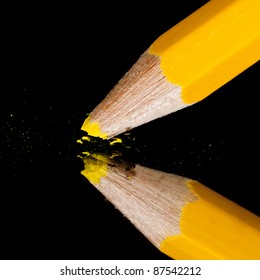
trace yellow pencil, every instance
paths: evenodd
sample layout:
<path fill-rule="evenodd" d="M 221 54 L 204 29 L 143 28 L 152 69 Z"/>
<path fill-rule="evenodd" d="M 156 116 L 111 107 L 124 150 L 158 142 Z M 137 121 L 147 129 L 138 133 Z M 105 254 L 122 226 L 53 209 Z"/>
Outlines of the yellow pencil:
<path fill-rule="evenodd" d="M 84 158 L 85 168 L 82 173 L 124 216 L 128 218 L 143 235 L 162 252 L 174 259 L 260 259 L 260 218 L 252 213 L 196 181 L 183 177 L 163 172 L 138 165 L 132 167 L 99 154 L 92 154 Z"/>
<path fill-rule="evenodd" d="M 133 128 L 196 103 L 205 98 L 246 69 L 258 61 L 260 57 L 260 0 L 212 0 L 196 11 L 157 39 L 141 56 L 138 60 L 104 99 L 90 114 L 83 124 L 81 129 L 87 131 L 90 135 L 108 139 Z"/>

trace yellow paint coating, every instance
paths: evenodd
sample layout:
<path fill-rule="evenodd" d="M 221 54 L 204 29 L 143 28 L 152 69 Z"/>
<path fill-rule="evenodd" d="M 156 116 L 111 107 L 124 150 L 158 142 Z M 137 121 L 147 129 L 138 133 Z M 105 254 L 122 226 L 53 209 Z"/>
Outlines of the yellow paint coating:
<path fill-rule="evenodd" d="M 99 137 L 103 139 L 107 139 L 107 135 L 101 131 L 99 124 L 96 122 L 92 122 L 91 119 L 91 115 L 89 115 L 84 122 L 81 128 L 81 129 L 85 131 L 90 135 L 95 137 Z"/>
<path fill-rule="evenodd" d="M 200 101 L 255 63 L 260 59 L 260 0 L 212 0 L 161 36 L 153 43 L 149 49 L 150 53 L 160 56 L 161 62 L 161 68 L 166 78 L 172 83 L 182 88 L 182 98 L 185 103 L 190 104 Z"/>
<path fill-rule="evenodd" d="M 89 157 L 83 158 L 84 162 L 84 170 L 80 172 L 83 175 L 93 184 L 99 184 L 100 180 L 107 175 L 107 167 L 109 159 L 105 156 L 98 154 L 91 154 L 91 156 Z"/>
<path fill-rule="evenodd" d="M 185 206 L 181 215 L 181 235 L 167 237 L 161 244 L 160 250 L 174 259 L 260 259 L 260 218 L 252 213 L 206 187 L 196 181 L 190 180 L 187 186 L 198 196 L 198 200 Z"/>

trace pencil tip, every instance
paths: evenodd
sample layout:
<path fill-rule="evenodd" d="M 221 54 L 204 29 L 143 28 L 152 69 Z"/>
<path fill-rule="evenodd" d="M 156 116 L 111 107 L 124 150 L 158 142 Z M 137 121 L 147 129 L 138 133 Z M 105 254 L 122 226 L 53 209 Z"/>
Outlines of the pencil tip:
<path fill-rule="evenodd" d="M 128 174 L 134 175 L 132 171 L 135 165 L 126 158 L 130 148 L 129 141 L 129 135 L 124 136 L 123 134 L 121 138 L 116 137 L 109 139 L 104 139 L 90 135 L 86 131 L 81 131 L 81 138 L 77 140 L 77 141 L 80 146 L 78 157 L 83 161 L 83 168 L 81 174 L 85 176 L 92 184 L 97 184 L 100 182 L 101 178 L 106 176 L 108 168 L 114 168 L 122 170 Z"/>
<path fill-rule="evenodd" d="M 90 135 L 95 137 L 99 137 L 103 139 L 107 139 L 108 138 L 106 134 L 102 132 L 99 124 L 97 123 L 99 122 L 92 122 L 91 120 L 91 116 L 89 115 L 85 120 L 83 124 L 81 129 L 84 131 L 85 131 Z"/>

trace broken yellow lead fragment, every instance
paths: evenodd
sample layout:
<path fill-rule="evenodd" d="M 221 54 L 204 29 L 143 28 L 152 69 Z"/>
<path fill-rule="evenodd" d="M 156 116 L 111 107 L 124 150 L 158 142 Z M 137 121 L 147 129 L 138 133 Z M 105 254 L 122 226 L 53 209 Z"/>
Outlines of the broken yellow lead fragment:
<path fill-rule="evenodd" d="M 110 145 L 113 145 L 117 143 L 122 143 L 122 139 L 118 138 L 112 138 L 112 142 L 111 140 Z"/>
<path fill-rule="evenodd" d="M 83 144 L 83 141 L 87 141 L 90 142 L 91 140 L 92 139 L 88 136 L 83 136 L 81 139 L 77 140 L 77 143 Z"/>

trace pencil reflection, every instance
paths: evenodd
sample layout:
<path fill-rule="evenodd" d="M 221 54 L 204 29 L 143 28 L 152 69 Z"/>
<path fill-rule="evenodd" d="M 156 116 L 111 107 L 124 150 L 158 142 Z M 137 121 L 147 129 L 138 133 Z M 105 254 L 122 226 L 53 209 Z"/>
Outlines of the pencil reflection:
<path fill-rule="evenodd" d="M 98 153 L 89 153 L 82 156 L 84 167 L 81 173 L 99 191 L 156 247 L 165 254 L 175 259 L 260 259 L 260 218 L 231 201 L 198 182 L 194 180 L 174 174 L 164 172 L 139 165 L 124 159 L 121 155 L 114 156 Z"/>

